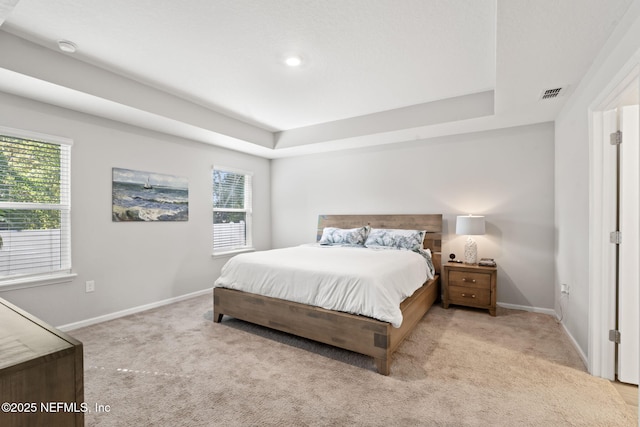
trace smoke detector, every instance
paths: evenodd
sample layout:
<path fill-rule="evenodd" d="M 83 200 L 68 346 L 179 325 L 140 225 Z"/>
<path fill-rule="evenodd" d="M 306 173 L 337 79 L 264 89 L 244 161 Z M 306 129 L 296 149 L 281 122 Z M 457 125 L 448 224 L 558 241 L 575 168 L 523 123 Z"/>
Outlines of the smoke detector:
<path fill-rule="evenodd" d="M 545 100 L 552 99 L 560 97 L 564 95 L 567 89 L 567 87 L 556 87 L 558 88 L 554 88 L 543 90 L 540 95 L 539 100 Z"/>
<path fill-rule="evenodd" d="M 66 40 L 59 40 L 58 42 L 58 46 L 61 51 L 72 54 L 76 52 L 77 48 L 77 44 L 76 46 L 73 42 Z"/>

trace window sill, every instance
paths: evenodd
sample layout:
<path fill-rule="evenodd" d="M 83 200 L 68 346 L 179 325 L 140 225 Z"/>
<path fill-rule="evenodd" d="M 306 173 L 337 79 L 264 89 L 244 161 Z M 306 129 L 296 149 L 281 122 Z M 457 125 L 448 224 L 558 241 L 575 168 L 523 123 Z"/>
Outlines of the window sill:
<path fill-rule="evenodd" d="M 211 255 L 214 259 L 218 258 L 222 258 L 229 257 L 242 253 L 250 252 L 254 252 L 256 248 L 250 247 L 246 247 L 248 248 L 244 248 L 226 251 L 220 252 L 215 252 Z"/>
<path fill-rule="evenodd" d="M 48 275 L 24 277 L 4 280 L 0 280 L 0 292 L 36 287 L 72 282 L 71 281 L 78 275 L 75 273 L 59 273 Z"/>

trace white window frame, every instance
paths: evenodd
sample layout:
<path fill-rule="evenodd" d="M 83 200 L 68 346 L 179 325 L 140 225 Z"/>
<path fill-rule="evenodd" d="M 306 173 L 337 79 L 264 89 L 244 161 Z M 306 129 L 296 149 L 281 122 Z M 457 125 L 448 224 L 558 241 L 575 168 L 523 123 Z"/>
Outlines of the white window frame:
<path fill-rule="evenodd" d="M 212 217 L 213 257 L 224 256 L 228 256 L 243 252 L 253 251 L 252 228 L 253 182 L 253 172 L 224 166 L 214 165 L 211 170 L 212 196 L 216 190 L 213 176 L 215 171 L 221 171 L 236 174 L 240 174 L 245 176 L 244 207 L 243 209 L 212 208 Z M 245 212 L 245 245 L 235 247 L 215 248 L 215 232 L 213 228 L 213 224 L 215 212 Z"/>
<path fill-rule="evenodd" d="M 61 182 L 66 183 L 66 189 L 61 192 L 61 199 L 59 204 L 18 203 L 14 202 L 0 202 L 0 209 L 19 209 L 48 208 L 58 209 L 66 213 L 61 217 L 65 224 L 61 228 L 62 251 L 61 256 L 65 261 L 59 269 L 41 273 L 30 273 L 0 276 L 0 291 L 6 291 L 16 289 L 70 282 L 77 275 L 72 272 L 71 229 L 71 148 L 73 144 L 73 140 L 63 137 L 0 126 L 0 135 L 27 140 L 59 145 L 66 148 L 68 155 L 66 159 L 67 165 L 66 170 L 62 170 Z"/>

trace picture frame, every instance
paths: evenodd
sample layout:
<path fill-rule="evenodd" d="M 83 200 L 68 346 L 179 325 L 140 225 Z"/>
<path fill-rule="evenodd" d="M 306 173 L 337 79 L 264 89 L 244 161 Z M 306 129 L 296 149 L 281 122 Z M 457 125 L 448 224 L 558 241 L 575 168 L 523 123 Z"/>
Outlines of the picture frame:
<path fill-rule="evenodd" d="M 188 185 L 188 178 L 160 173 L 134 170 L 114 167 L 112 171 L 112 222 L 153 221 L 188 221 L 189 208 Z"/>

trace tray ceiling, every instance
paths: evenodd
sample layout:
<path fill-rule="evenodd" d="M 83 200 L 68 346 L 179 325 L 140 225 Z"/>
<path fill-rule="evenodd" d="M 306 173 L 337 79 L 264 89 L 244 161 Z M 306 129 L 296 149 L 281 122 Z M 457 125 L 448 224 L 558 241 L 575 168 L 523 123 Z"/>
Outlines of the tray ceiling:
<path fill-rule="evenodd" d="M 466 0 L 322 0 L 193 0 L 181 2 L 165 0 L 56 0 L 0 0 L 0 46 L 17 53 L 0 59 L 0 90 L 182 136 L 269 157 L 376 144 L 553 120 L 573 88 L 577 85 L 627 9 L 632 0 Z M 540 102 L 541 92 L 563 86 L 564 96 Z M 58 51 L 58 40 L 70 40 L 78 46 L 73 55 Z M 283 62 L 288 55 L 298 55 L 302 60 L 300 67 L 289 67 Z M 162 99 L 163 106 L 139 98 L 143 96 Z M 106 81 L 123 89 L 105 88 Z M 59 98 L 67 90 L 67 101 Z"/>

